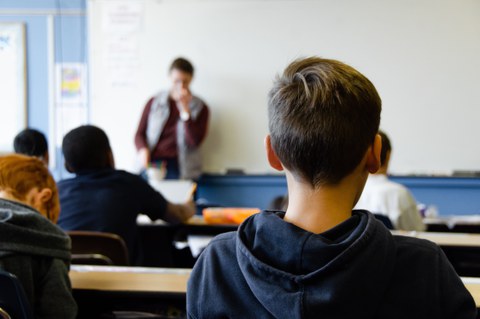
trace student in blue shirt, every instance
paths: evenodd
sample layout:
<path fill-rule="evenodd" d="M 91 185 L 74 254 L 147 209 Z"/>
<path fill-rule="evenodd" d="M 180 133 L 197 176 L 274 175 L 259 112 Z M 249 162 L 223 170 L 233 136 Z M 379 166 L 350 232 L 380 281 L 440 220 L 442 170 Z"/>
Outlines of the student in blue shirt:
<path fill-rule="evenodd" d="M 289 203 L 286 212 L 264 211 L 249 218 L 236 231 L 217 236 L 202 253 L 193 270 L 187 287 L 187 312 L 189 318 L 366 318 L 410 318 L 470 318 L 476 318 L 476 308 L 473 299 L 439 247 L 429 241 L 393 235 L 369 211 L 351 211 L 359 198 L 369 173 L 374 173 L 380 166 L 381 139 L 378 133 L 382 101 L 373 85 L 367 78 L 351 67 L 337 61 L 312 57 L 293 61 L 275 81 L 269 95 L 268 109 L 270 134 L 265 139 L 267 158 L 273 168 L 286 171 Z"/>
<path fill-rule="evenodd" d="M 136 222 L 138 214 L 146 214 L 153 220 L 160 219 L 170 222 L 182 222 L 194 215 L 195 209 L 193 199 L 184 204 L 174 204 L 169 202 L 140 177 L 122 170 L 115 170 L 113 155 L 108 138 L 104 131 L 97 127 L 89 125 L 85 125 L 72 130 L 64 137 L 62 145 L 66 169 L 70 172 L 75 173 L 75 177 L 60 181 L 58 185 L 61 207 L 62 207 L 58 224 L 63 230 L 81 230 L 98 231 L 114 233 L 120 236 L 125 240 L 130 256 L 131 264 L 142 264 L 142 251 L 137 239 L 137 227 Z"/>

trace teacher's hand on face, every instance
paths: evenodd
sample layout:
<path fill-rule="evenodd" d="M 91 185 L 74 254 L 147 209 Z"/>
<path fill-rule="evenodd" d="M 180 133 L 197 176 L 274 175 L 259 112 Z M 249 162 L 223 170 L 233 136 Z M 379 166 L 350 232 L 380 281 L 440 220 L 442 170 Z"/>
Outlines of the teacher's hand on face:
<path fill-rule="evenodd" d="M 176 90 L 175 91 L 173 95 L 172 93 L 172 98 L 176 101 L 179 112 L 185 112 L 190 113 L 190 109 L 189 106 L 192 99 L 192 97 L 191 93 L 188 89 L 184 88 L 180 88 Z"/>

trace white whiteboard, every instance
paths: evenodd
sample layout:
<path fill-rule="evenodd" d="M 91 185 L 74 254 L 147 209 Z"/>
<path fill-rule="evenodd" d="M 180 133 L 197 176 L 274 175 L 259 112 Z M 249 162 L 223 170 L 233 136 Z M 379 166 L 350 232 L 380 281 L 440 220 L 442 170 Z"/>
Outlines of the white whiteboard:
<path fill-rule="evenodd" d="M 395 173 L 441 173 L 459 169 L 480 171 L 480 147 L 476 142 L 480 135 L 480 80 L 480 0 L 345 0 L 339 1 L 254 0 L 88 0 L 91 82 L 91 122 L 104 128 L 110 137 L 117 164 L 120 168 L 133 169 L 135 154 L 133 138 L 145 101 L 159 89 L 168 87 L 167 68 L 176 56 L 186 56 L 197 68 L 192 90 L 205 100 L 212 110 L 209 134 L 203 148 L 206 172 L 223 172 L 228 168 L 241 168 L 250 173 L 271 172 L 264 156 L 263 139 L 267 131 L 266 98 L 274 77 L 294 58 L 310 55 L 339 59 L 357 68 L 375 84 L 383 100 L 382 127 L 391 137 L 394 149 L 391 170 Z"/>
<path fill-rule="evenodd" d="M 9 22 L 2 22 L 0 25 L 0 98 L 1 96 L 0 109 L 1 122 L 0 129 L 0 152 L 13 152 L 13 141 L 18 132 L 26 127 L 26 58 L 25 35 L 25 28 L 23 23 Z"/>

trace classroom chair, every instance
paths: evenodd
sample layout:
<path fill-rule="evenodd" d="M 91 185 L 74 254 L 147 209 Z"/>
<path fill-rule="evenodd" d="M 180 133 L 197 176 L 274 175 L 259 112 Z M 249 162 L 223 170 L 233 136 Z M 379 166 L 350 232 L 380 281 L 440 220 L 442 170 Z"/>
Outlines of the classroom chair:
<path fill-rule="evenodd" d="M 70 236 L 72 244 L 72 264 L 108 265 L 123 266 L 128 266 L 129 264 L 128 251 L 125 242 L 120 236 L 111 233 L 90 231 L 67 231 L 67 234 Z"/>
<path fill-rule="evenodd" d="M 33 314 L 23 288 L 17 277 L 10 273 L 0 269 L 0 319 L 28 319 L 33 318 Z"/>

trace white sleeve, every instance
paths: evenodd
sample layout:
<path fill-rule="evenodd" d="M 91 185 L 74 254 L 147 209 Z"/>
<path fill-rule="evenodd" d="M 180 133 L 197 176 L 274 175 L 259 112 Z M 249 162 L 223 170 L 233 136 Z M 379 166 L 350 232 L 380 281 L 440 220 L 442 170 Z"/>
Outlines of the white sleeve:
<path fill-rule="evenodd" d="M 425 231 L 426 228 L 421 216 L 420 212 L 418 211 L 417 204 L 412 194 L 406 189 L 400 197 L 400 204 L 399 202 L 401 212 L 398 219 L 397 226 L 398 229 L 404 230 Z"/>

